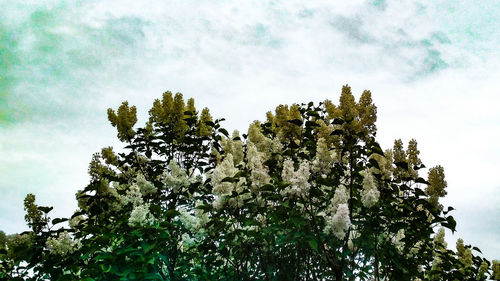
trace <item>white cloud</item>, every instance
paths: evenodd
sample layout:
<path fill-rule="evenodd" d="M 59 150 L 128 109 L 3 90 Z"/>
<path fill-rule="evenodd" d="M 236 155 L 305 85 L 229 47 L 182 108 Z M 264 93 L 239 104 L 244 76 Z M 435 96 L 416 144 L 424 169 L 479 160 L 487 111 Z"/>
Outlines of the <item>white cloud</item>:
<path fill-rule="evenodd" d="M 22 200 L 26 192 L 36 193 L 43 204 L 55 206 L 61 216 L 69 214 L 74 206 L 74 193 L 87 183 L 86 168 L 92 153 L 114 142 L 115 131 L 106 122 L 105 108 L 116 108 L 124 99 L 136 105 L 143 122 L 152 103 L 165 90 L 178 91 L 196 99 L 198 106 L 210 108 L 215 117 L 225 117 L 228 129 L 246 130 L 252 120 L 265 118 L 265 112 L 282 103 L 320 101 L 327 98 L 336 101 L 342 85 L 349 83 L 357 97 L 365 88 L 370 90 L 379 109 L 378 134 L 382 146 L 390 147 L 395 138 L 418 139 L 423 161 L 429 166 L 444 165 L 449 186 L 445 202 L 455 206 L 459 230 L 468 243 L 479 245 L 490 259 L 500 251 L 500 245 L 485 242 L 499 240 L 500 230 L 487 224 L 493 219 L 499 221 L 499 199 L 493 191 L 498 189 L 495 174 L 500 168 L 498 147 L 500 116 L 495 108 L 499 101 L 497 77 L 500 73 L 498 22 L 490 21 L 499 10 L 494 1 L 483 1 L 484 11 L 464 1 L 451 4 L 441 1 L 426 5 L 421 1 L 387 1 L 373 7 L 368 1 L 329 2 L 323 1 L 206 1 L 122 2 L 118 6 L 112 1 L 87 1 L 71 8 L 56 0 L 49 6 L 10 4 L 4 24 L 17 29 L 18 53 L 27 55 L 12 72 L 15 78 L 9 93 L 9 107 L 22 109 L 30 117 L 1 130 L 7 134 L 0 136 L 0 193 L 3 204 L 0 225 L 9 233 L 23 228 Z M 50 14 L 50 24 L 33 27 L 30 19 L 37 10 Z M 59 41 L 46 53 L 40 52 L 45 36 L 56 34 Z M 471 223 L 472 214 L 478 214 L 481 224 Z"/>

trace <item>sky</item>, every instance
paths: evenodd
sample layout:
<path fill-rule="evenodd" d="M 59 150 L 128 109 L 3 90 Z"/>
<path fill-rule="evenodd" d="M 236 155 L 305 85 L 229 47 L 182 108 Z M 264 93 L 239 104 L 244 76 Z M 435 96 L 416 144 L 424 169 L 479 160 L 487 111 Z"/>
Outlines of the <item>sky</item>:
<path fill-rule="evenodd" d="M 55 206 L 51 218 L 69 216 L 77 207 L 74 193 L 88 184 L 87 168 L 93 154 L 106 146 L 122 147 L 107 119 L 106 108 L 116 108 L 125 100 L 137 106 L 139 125 L 144 124 L 153 101 L 167 90 L 195 98 L 198 108 L 208 107 L 215 118 L 225 118 L 224 127 L 245 132 L 252 121 L 265 119 L 265 113 L 278 105 L 330 99 L 337 102 L 343 85 L 349 84 L 357 98 L 364 89 L 369 89 L 378 108 L 377 137 L 383 148 L 391 148 L 395 138 L 401 138 L 405 144 L 414 137 L 418 142 L 422 161 L 429 167 L 441 164 L 445 169 L 448 195 L 441 200 L 445 206 L 452 205 L 456 210 L 452 212 L 458 223 L 456 235 L 447 234 L 448 243 L 453 246 L 459 236 L 468 244 L 477 245 L 488 259 L 500 259 L 500 182 L 496 179 L 500 169 L 500 112 L 497 107 L 500 102 L 500 3 L 496 0 L 469 1 L 375 0 L 371 1 L 277 0 L 229 1 L 220 0 L 144 1 L 64 1 L 60 0 L 32 1 L 0 0 L 0 164 L 0 229 L 8 233 L 20 232 L 27 229 L 24 219 L 23 200 L 27 193 L 35 194 L 39 205 Z"/>

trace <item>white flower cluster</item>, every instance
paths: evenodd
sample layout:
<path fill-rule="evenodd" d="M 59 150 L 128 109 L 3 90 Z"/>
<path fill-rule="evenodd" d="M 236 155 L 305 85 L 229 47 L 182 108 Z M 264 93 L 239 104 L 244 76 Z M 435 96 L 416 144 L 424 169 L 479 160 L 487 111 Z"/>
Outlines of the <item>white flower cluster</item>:
<path fill-rule="evenodd" d="M 379 165 L 380 169 L 377 169 L 373 167 L 374 171 L 374 173 L 379 174 L 381 174 L 382 178 L 386 180 L 390 180 L 392 173 L 392 161 L 384 156 L 376 153 L 373 153 L 370 157 L 371 159 L 375 159 Z"/>
<path fill-rule="evenodd" d="M 157 188 L 150 182 L 146 180 L 144 176 L 142 174 L 138 174 L 136 178 L 136 183 L 140 190 L 142 195 L 144 196 L 152 194 L 154 194 L 157 192 Z"/>
<path fill-rule="evenodd" d="M 403 252 L 405 245 L 405 244 L 402 240 L 404 237 L 405 239 L 405 234 L 404 229 L 400 229 L 396 234 L 396 235 L 392 237 L 392 243 L 393 243 L 400 254 Z"/>
<path fill-rule="evenodd" d="M 325 218 L 326 222 L 326 226 L 324 230 L 325 233 L 331 233 L 339 239 L 343 239 L 347 230 L 351 225 L 349 214 L 348 203 L 348 196 L 346 188 L 344 185 L 340 185 L 335 191 L 334 197 L 331 201 L 327 211 L 329 215 Z"/>
<path fill-rule="evenodd" d="M 217 195 L 223 194 L 227 194 L 232 191 L 234 187 L 234 183 L 230 182 L 223 182 L 224 179 L 228 177 L 234 177 L 238 171 L 238 169 L 234 167 L 233 158 L 232 154 L 227 154 L 225 158 L 215 169 L 212 176 L 212 181 L 214 189 L 213 188 L 214 193 L 219 194 Z"/>
<path fill-rule="evenodd" d="M 181 251 L 185 251 L 189 249 L 191 247 L 195 245 L 196 245 L 196 239 L 188 234 L 187 233 L 183 233 L 181 236 L 181 240 L 179 242 L 178 248 L 182 249 L 181 250 Z"/>
<path fill-rule="evenodd" d="M 234 191 L 238 193 L 242 193 L 246 184 L 246 179 L 241 176 L 237 182 L 223 182 L 224 179 L 228 177 L 234 177 L 239 170 L 236 168 L 234 166 L 233 158 L 231 154 L 227 154 L 224 160 L 215 169 L 212 175 L 212 181 L 214 186 L 213 191 L 217 196 L 216 200 L 213 202 L 213 206 L 217 209 L 222 209 L 227 202 L 232 208 L 237 208 L 242 206 L 245 198 L 249 198 L 242 195 L 235 198 L 226 199 L 227 195 L 229 195 Z M 247 192 L 246 196 L 251 196 Z"/>
<path fill-rule="evenodd" d="M 69 220 L 69 224 L 71 228 L 74 228 L 79 225 L 82 221 L 86 221 L 85 220 L 84 216 L 80 215 L 76 216 Z"/>
<path fill-rule="evenodd" d="M 409 256 L 415 255 L 419 252 L 423 245 L 423 242 L 422 241 L 418 241 L 418 242 L 414 244 L 411 248 L 409 252 Z"/>
<path fill-rule="evenodd" d="M 364 173 L 363 186 L 362 195 L 361 199 L 363 206 L 369 208 L 375 205 L 378 201 L 380 196 L 380 192 L 378 191 L 377 186 L 375 182 L 375 179 L 372 174 L 369 170 L 365 170 Z"/>
<path fill-rule="evenodd" d="M 72 253 L 80 247 L 81 247 L 81 244 L 77 241 L 73 240 L 67 232 L 60 232 L 57 238 L 51 238 L 47 239 L 46 244 L 48 251 L 52 254 L 63 256 L 67 255 Z"/>
<path fill-rule="evenodd" d="M 124 206 L 125 205 L 130 203 L 134 206 L 137 206 L 143 204 L 143 201 L 142 194 L 138 185 L 134 184 L 133 183 L 127 191 L 125 196 L 120 196 Z"/>
<path fill-rule="evenodd" d="M 134 207 L 144 204 L 143 196 L 149 194 L 155 193 L 157 189 L 149 182 L 145 180 L 141 175 L 136 178 L 136 182 L 130 185 L 121 185 L 115 182 L 113 187 L 109 189 L 110 194 L 116 199 L 112 202 L 111 207 L 114 211 L 121 211 L 124 206 L 130 204 Z M 125 195 L 121 195 L 118 191 L 122 191 L 125 190 Z"/>
<path fill-rule="evenodd" d="M 434 249 L 436 249 L 442 252 L 445 252 L 447 247 L 447 242 L 445 242 L 445 232 L 444 228 L 440 228 L 437 234 L 435 235 L 433 239 Z M 432 270 L 439 270 L 442 263 L 442 259 L 437 254 L 432 262 Z"/>
<path fill-rule="evenodd" d="M 328 211 L 331 214 L 335 214 L 339 205 L 342 204 L 347 204 L 349 196 L 346 187 L 342 184 L 336 188 L 334 196 L 331 201 L 329 206 Z"/>
<path fill-rule="evenodd" d="M 138 227 L 149 226 L 153 224 L 154 224 L 155 220 L 154 216 L 150 213 L 149 209 L 150 205 L 148 204 L 143 204 L 141 205 L 134 206 L 134 207 L 130 215 L 128 222 L 129 226 L 134 227 Z"/>
<path fill-rule="evenodd" d="M 206 214 L 203 210 L 197 209 L 195 209 L 194 215 L 189 212 L 186 208 L 182 207 L 178 210 L 180 214 L 179 219 L 184 226 L 191 232 L 196 233 L 200 231 L 205 225 L 209 220 L 208 214 Z M 196 203 L 199 204 L 201 203 Z"/>
<path fill-rule="evenodd" d="M 271 150 L 271 152 L 275 153 L 279 153 L 282 152 L 283 148 L 283 146 L 279 138 L 275 137 L 277 138 L 272 139 Z"/>
<path fill-rule="evenodd" d="M 172 187 L 174 192 L 177 193 L 181 192 L 183 187 L 187 187 L 196 182 L 201 181 L 201 176 L 192 177 L 188 176 L 186 170 L 180 167 L 178 163 L 171 159 L 169 166 L 170 173 L 164 172 L 161 177 L 162 182 L 167 186 Z"/>
<path fill-rule="evenodd" d="M 329 151 L 327 143 L 324 138 L 319 138 L 317 145 L 316 156 L 313 162 L 312 169 L 314 173 L 324 175 L 326 176 L 331 170 L 332 166 L 338 158 L 335 151 Z"/>
<path fill-rule="evenodd" d="M 351 222 L 349 216 L 349 210 L 347 204 L 340 204 L 337 208 L 335 215 L 326 218 L 326 226 L 324 231 L 327 233 L 331 233 L 339 239 L 343 239 L 347 230 L 351 226 Z"/>
<path fill-rule="evenodd" d="M 269 183 L 271 178 L 268 173 L 266 168 L 263 163 L 265 162 L 266 158 L 266 154 L 258 151 L 256 146 L 249 140 L 247 143 L 247 152 L 248 166 L 251 171 L 251 176 L 250 178 L 252 183 L 252 187 L 254 190 L 261 186 Z"/>
<path fill-rule="evenodd" d="M 285 159 L 283 166 L 282 175 L 282 179 L 286 182 L 290 183 L 290 185 L 282 191 L 282 195 L 285 196 L 299 197 L 303 195 L 309 191 L 310 185 L 308 181 L 310 176 L 310 163 L 307 161 L 303 161 L 299 166 L 297 171 L 294 170 L 294 162 L 290 159 Z"/>

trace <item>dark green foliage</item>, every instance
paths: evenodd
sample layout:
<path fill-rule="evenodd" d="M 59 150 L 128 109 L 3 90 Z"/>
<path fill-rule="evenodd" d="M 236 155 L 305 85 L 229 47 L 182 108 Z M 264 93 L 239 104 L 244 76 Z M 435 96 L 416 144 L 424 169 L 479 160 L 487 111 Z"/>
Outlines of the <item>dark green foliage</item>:
<path fill-rule="evenodd" d="M 6 235 L 0 231 L 0 280 L 271 280 L 485 280 L 489 276 L 498 281 L 498 263 L 491 263 L 477 255 L 478 249 L 462 242 L 457 253 L 447 249 L 440 227 L 455 231 L 456 221 L 449 214 L 453 207 L 443 208 L 438 201 L 447 192 L 442 166 L 430 168 L 427 180 L 419 176 L 419 170 L 426 167 L 420 161 L 416 140 L 411 140 L 405 152 L 402 141 L 396 141 L 393 150 L 384 151 L 376 141 L 376 109 L 369 91 L 364 91 L 357 103 L 348 86 L 344 86 L 338 107 L 330 101 L 289 106 L 281 105 L 267 115 L 267 122 L 253 122 L 247 134 L 230 133 L 219 125 L 223 119 L 213 120 L 207 108 L 198 113 L 191 98 L 185 103 L 182 94 L 164 93 L 162 99 L 154 101 L 149 120 L 144 127 L 135 129 L 136 109 L 125 102 L 116 111 L 108 109 L 108 118 L 118 132 L 118 137 L 127 146 L 117 154 L 109 146 L 94 155 L 89 166 L 90 183 L 76 194 L 79 208 L 70 218 L 48 218 L 51 207 L 36 206 L 34 195 L 30 194 L 25 199 L 26 220 L 32 231 L 17 235 Z M 347 211 L 340 221 L 341 209 Z"/>

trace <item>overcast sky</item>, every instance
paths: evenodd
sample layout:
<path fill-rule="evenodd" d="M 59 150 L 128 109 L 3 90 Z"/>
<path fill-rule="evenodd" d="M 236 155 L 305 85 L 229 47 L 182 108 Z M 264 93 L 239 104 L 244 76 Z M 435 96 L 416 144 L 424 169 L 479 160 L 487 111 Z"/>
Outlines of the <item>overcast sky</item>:
<path fill-rule="evenodd" d="M 117 108 L 124 99 L 137 106 L 141 126 L 154 100 L 167 90 L 195 98 L 198 107 L 209 107 L 214 117 L 226 117 L 225 127 L 245 132 L 250 121 L 265 118 L 265 113 L 278 105 L 330 99 L 337 102 L 342 85 L 349 84 L 357 98 L 364 89 L 370 89 L 378 109 L 378 140 L 384 148 L 390 148 L 397 137 L 406 143 L 412 138 L 417 139 L 423 162 L 429 166 L 444 165 L 449 193 L 442 203 L 456 207 L 454 215 L 458 223 L 458 235 L 447 237 L 452 246 L 459 236 L 467 243 L 479 246 L 489 259 L 500 259 L 500 147 L 500 47 L 500 4 L 497 0 L 465 1 L 408 1 L 390 0 L 356 1 L 311 0 L 200 1 L 21 1 L 0 0 L 0 163 L 0 229 L 9 233 L 25 231 L 23 200 L 27 193 L 36 194 L 38 204 L 54 206 L 53 217 L 71 215 L 76 208 L 75 192 L 88 184 L 87 168 L 92 154 L 109 145 L 120 147 L 114 130 L 107 121 L 106 108 Z"/>

